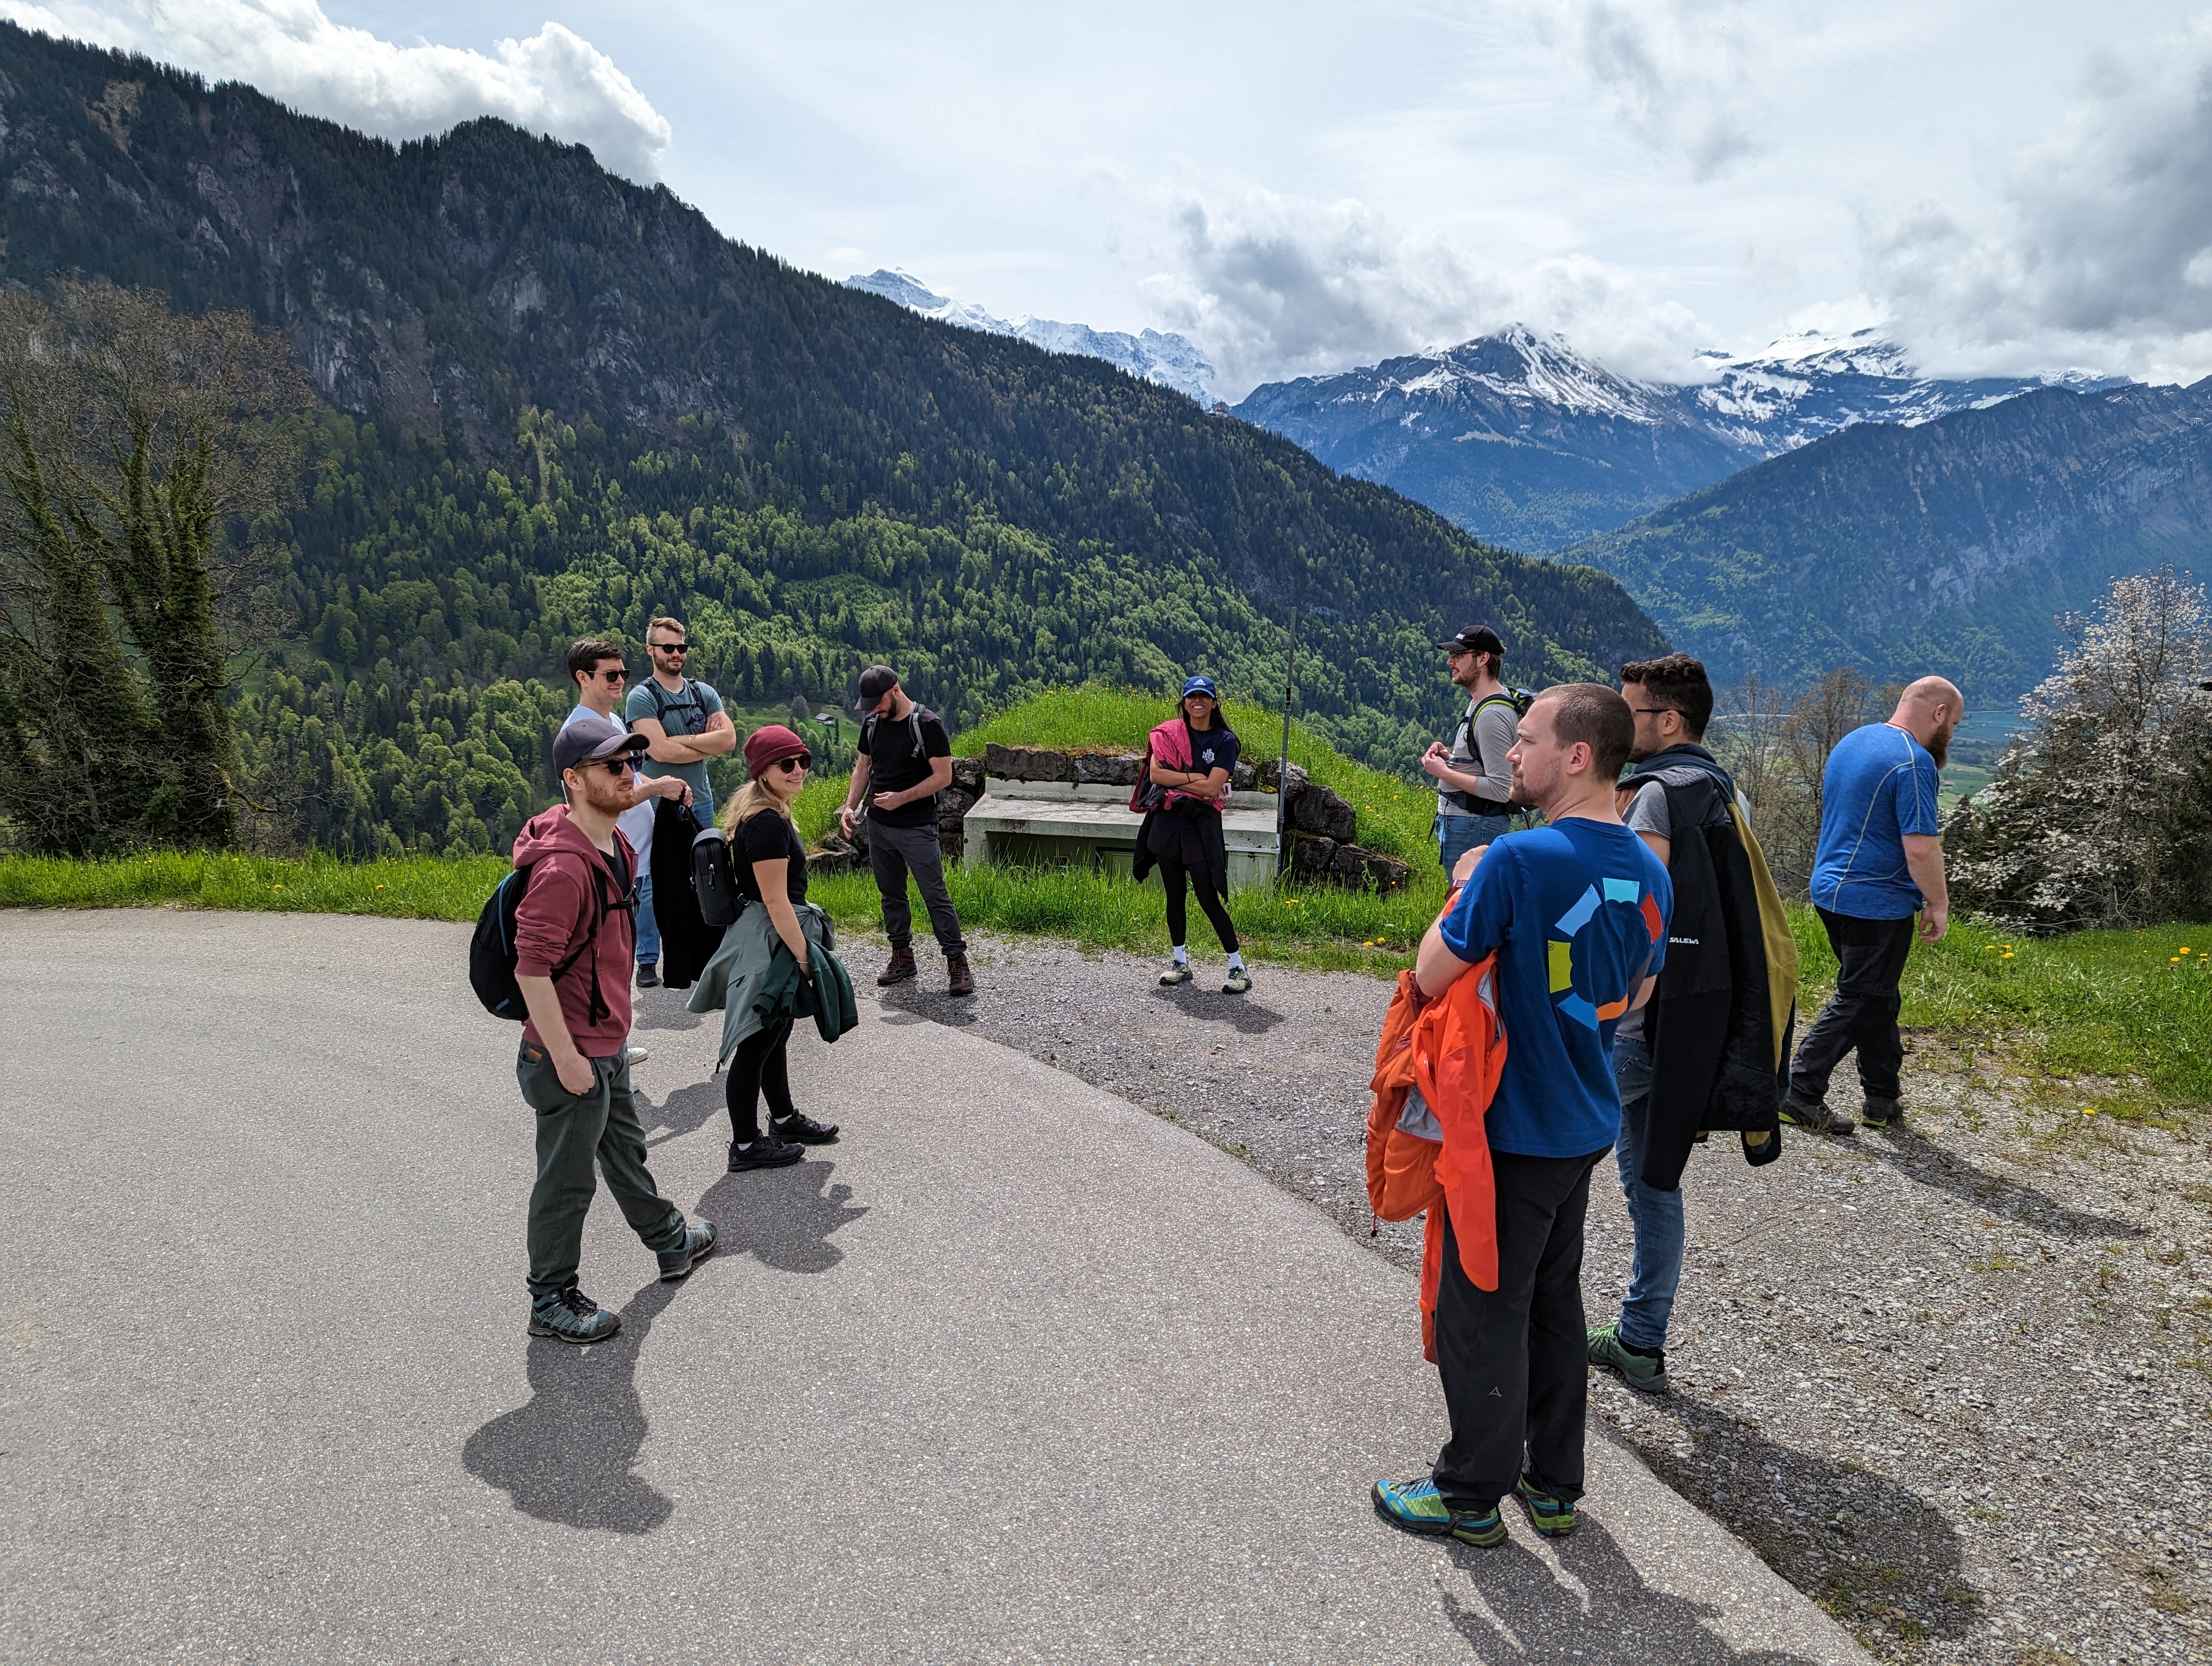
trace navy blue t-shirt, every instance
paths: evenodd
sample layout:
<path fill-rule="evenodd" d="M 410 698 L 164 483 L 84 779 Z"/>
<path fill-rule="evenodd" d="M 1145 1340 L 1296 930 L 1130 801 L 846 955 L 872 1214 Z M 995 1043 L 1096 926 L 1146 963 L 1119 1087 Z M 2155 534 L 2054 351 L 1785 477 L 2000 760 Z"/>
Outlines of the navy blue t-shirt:
<path fill-rule="evenodd" d="M 1666 869 L 1638 836 L 1620 824 L 1571 818 L 1539 829 L 1505 834 L 1490 844 L 1440 929 L 1444 946 L 1469 964 L 1498 950 L 1498 994 L 1507 1050 L 1504 1071 L 1485 1125 L 1493 1151 L 1541 1157 L 1577 1157 L 1601 1152 L 1620 1137 L 1620 1103 L 1611 1061 L 1615 1028 L 1645 980 L 1662 970 L 1674 895 Z"/>

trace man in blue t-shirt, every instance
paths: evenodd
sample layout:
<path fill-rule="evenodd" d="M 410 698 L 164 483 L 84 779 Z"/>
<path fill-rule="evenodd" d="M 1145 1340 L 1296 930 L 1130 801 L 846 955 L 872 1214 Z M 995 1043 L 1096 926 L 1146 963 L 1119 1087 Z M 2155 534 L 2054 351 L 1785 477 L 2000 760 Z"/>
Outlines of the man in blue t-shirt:
<path fill-rule="evenodd" d="M 1907 686 L 1891 719 L 1857 728 L 1838 743 L 1826 764 L 1820 828 L 1809 890 L 1839 964 L 1836 993 L 1796 1049 L 1782 1119 L 1818 1131 L 1849 1134 L 1856 1120 L 1825 1104 L 1832 1072 L 1856 1048 L 1863 1100 L 1860 1120 L 1882 1127 L 1902 1119 L 1899 983 L 1909 954 L 1916 912 L 1923 940 L 1938 942 L 1948 929 L 1948 895 L 1936 794 L 1951 734 L 1963 715 L 1963 698 L 1954 685 L 1940 677 L 1925 677 Z"/>
<path fill-rule="evenodd" d="M 1415 971 L 1424 994 L 1434 998 L 1493 951 L 1506 1060 L 1484 1124 L 1495 1174 L 1498 1289 L 1486 1293 L 1465 1276 L 1447 1211 L 1434 1341 L 1452 1432 L 1428 1477 L 1375 1486 L 1376 1508 L 1395 1525 L 1486 1546 L 1505 1539 L 1499 1501 L 1511 1492 L 1546 1535 L 1572 1531 L 1583 1488 L 1587 1338 L 1579 1281 L 1590 1171 L 1620 1134 L 1620 1105 L 1611 1057 L 1617 1022 L 1648 1001 L 1663 962 L 1674 895 L 1665 866 L 1620 818 L 1613 785 L 1634 745 L 1634 716 L 1618 692 L 1580 683 L 1544 690 L 1519 722 L 1510 758 L 1516 800 L 1540 807 L 1548 824 L 1470 850 L 1454 872 L 1463 889 L 1422 941 Z"/>
<path fill-rule="evenodd" d="M 706 760 L 733 751 L 738 739 L 716 690 L 686 675 L 689 632 L 682 621 L 663 614 L 651 618 L 646 641 L 653 673 L 629 690 L 624 714 L 632 730 L 647 737 L 649 748 L 639 768 L 645 779 L 676 776 L 691 787 L 691 805 L 702 827 L 714 824 L 714 802 Z M 657 987 L 661 941 L 653 909 L 650 821 L 646 823 L 636 921 L 637 983 L 641 988 Z"/>

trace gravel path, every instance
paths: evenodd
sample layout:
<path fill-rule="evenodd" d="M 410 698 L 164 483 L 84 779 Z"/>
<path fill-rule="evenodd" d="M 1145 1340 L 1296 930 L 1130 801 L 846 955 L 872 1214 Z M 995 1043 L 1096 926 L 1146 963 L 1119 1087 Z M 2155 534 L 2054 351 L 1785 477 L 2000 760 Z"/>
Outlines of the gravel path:
<path fill-rule="evenodd" d="M 1787 1131 L 1783 1158 L 1753 1171 L 1730 1142 L 1695 1156 L 1686 1184 L 1690 1249 L 1668 1350 L 1672 1393 L 1644 1397 L 1601 1375 L 1592 1403 L 1666 1480 L 1738 1535 L 1886 1659 L 2057 1666 L 2068 1662 L 2212 1661 L 2212 1118 L 2169 1131 L 2080 1114 L 2094 1096 L 2032 1109 L 2029 1080 L 1985 1045 L 1976 1054 L 1921 1036 L 1907 1063 L 1911 1128 L 1826 1141 Z M 1370 1234 L 1362 1145 L 1373 1047 L 1389 986 L 1371 977 L 1261 967 L 1247 998 L 1218 994 L 1218 960 L 1180 989 L 1157 988 L 1158 963 L 1030 939 L 982 939 L 975 945 L 980 989 L 972 1001 L 948 1000 L 937 964 L 884 1000 L 1017 1048 L 1194 1129 L 1306 1199 L 1394 1261 L 1418 1265 L 1418 1222 Z M 1626 1277 L 1630 1231 L 1609 1160 L 1594 1184 L 1586 1286 L 1595 1322 L 1609 1316 Z M 879 945 L 854 943 L 853 969 L 873 974 Z"/>

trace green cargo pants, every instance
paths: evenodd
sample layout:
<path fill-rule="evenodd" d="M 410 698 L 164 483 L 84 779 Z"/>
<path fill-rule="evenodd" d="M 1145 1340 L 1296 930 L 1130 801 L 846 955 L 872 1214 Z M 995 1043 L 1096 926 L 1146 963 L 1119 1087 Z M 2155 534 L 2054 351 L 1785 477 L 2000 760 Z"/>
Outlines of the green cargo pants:
<path fill-rule="evenodd" d="M 627 1049 L 610 1058 L 587 1060 L 593 1072 L 593 1090 L 580 1096 L 565 1088 L 545 1049 L 525 1040 L 518 1055 L 517 1074 L 524 1098 L 536 1113 L 537 1177 L 530 1200 L 527 1226 L 528 1288 L 534 1301 L 577 1283 L 583 1225 L 595 1191 L 594 1158 L 628 1223 L 648 1249 L 657 1253 L 678 1248 L 684 1243 L 689 1223 L 682 1211 L 659 1195 L 647 1165 L 647 1146 L 633 1097 Z"/>

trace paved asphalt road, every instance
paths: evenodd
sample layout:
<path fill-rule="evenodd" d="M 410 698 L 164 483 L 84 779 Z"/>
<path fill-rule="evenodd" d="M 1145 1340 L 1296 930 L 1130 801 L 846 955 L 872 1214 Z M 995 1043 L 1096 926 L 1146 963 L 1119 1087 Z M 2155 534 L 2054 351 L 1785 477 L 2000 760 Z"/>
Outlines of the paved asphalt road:
<path fill-rule="evenodd" d="M 521 1235 L 531 1127 L 510 1069 L 517 1032 L 473 1006 L 460 927 L 385 921 L 153 911 L 0 915 L 5 1062 L 0 1256 L 9 1273 L 0 1419 L 0 1657 L 13 1661 L 1002 1662 L 1843 1662 L 1866 1658 L 1831 1621 L 1614 1445 L 1595 1435 L 1589 1519 L 1576 1539 L 1472 1552 L 1390 1532 L 1369 1511 L 1370 1480 L 1423 1469 L 1444 1426 L 1408 1278 L 1222 1152 L 1147 1113 L 994 1044 L 864 1002 L 864 1026 L 831 1050 L 803 1031 L 793 1056 L 801 1105 L 846 1124 L 847 1139 L 791 1170 L 727 1176 L 711 1020 L 641 1031 L 662 1189 L 720 1224 L 724 1248 L 684 1285 L 666 1286 L 604 1199 L 590 1218 L 585 1287 L 624 1315 L 619 1339 L 586 1350 L 525 1337 Z"/>

